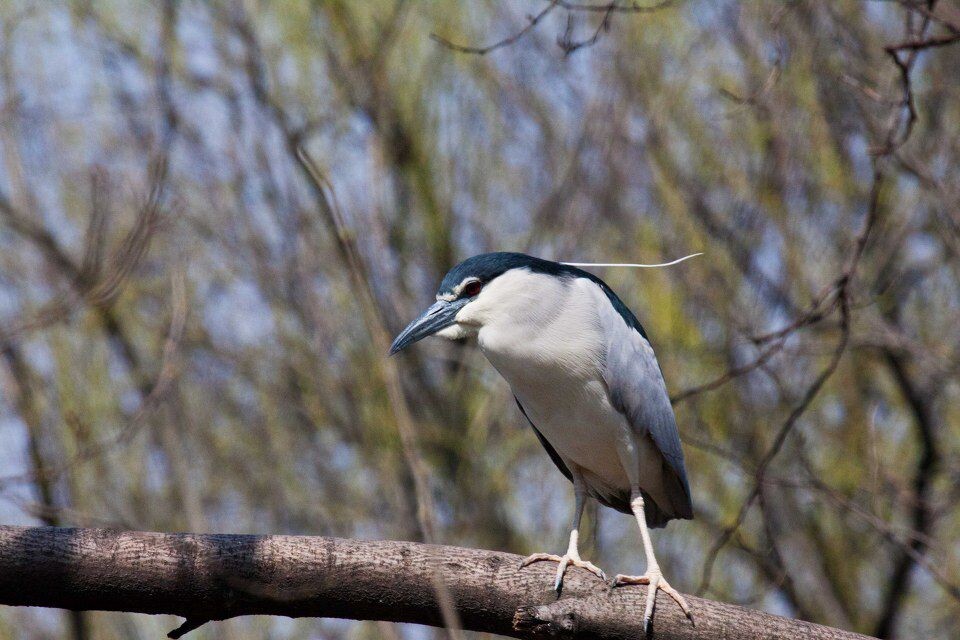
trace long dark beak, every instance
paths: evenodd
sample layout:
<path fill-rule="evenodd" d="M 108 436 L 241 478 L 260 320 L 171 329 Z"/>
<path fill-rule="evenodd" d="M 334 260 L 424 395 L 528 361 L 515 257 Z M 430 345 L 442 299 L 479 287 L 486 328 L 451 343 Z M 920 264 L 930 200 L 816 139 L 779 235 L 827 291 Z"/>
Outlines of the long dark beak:
<path fill-rule="evenodd" d="M 406 347 L 447 327 L 454 324 L 456 314 L 469 299 L 460 299 L 452 301 L 437 301 L 428 308 L 416 319 L 409 324 L 394 340 L 390 348 L 390 355 L 397 353 Z"/>

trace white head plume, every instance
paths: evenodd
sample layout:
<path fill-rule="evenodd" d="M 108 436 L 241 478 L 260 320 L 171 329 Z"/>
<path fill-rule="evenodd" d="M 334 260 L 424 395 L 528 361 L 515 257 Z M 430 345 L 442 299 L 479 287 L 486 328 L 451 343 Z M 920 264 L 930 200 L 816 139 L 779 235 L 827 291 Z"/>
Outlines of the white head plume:
<path fill-rule="evenodd" d="M 656 268 L 672 266 L 697 256 L 703 255 L 702 252 L 691 254 L 670 262 L 654 264 L 620 263 L 585 263 L 561 262 L 561 264 L 577 267 L 618 267 L 641 268 Z"/>

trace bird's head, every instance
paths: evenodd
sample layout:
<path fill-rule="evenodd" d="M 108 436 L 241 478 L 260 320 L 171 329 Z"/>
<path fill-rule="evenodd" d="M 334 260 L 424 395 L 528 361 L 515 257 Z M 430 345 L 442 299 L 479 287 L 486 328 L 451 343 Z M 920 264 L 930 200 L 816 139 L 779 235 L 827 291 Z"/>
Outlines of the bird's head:
<path fill-rule="evenodd" d="M 518 253 L 497 252 L 478 255 L 461 262 L 450 270 L 443 279 L 436 294 L 436 301 L 398 335 L 390 348 L 391 355 L 428 336 L 435 335 L 453 340 L 474 336 L 489 321 L 515 316 L 522 309 L 529 309 L 538 295 L 538 284 L 544 277 L 557 278 L 579 270 L 557 263 Z"/>

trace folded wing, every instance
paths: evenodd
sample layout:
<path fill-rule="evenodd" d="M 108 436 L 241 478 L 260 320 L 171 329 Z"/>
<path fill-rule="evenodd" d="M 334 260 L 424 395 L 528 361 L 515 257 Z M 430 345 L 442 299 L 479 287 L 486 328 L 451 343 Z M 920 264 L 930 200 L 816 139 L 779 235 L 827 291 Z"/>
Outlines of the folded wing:
<path fill-rule="evenodd" d="M 659 518 L 648 517 L 648 521 L 659 521 L 660 526 L 673 518 L 691 519 L 693 515 L 691 498 L 679 433 L 662 374 L 651 345 L 636 318 L 608 287 L 603 286 L 604 292 L 611 300 L 612 306 L 601 305 L 599 311 L 604 334 L 608 339 L 603 375 L 612 405 L 625 416 L 633 432 L 640 438 L 650 438 L 662 458 L 662 479 L 666 499 L 655 500 L 657 509 L 663 513 Z"/>

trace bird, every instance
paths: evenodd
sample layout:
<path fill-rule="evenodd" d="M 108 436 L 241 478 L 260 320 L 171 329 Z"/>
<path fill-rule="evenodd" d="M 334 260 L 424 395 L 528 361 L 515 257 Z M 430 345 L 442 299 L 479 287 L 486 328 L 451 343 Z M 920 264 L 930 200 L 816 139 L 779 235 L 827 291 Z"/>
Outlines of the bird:
<path fill-rule="evenodd" d="M 473 256 L 452 267 L 440 283 L 434 303 L 397 335 L 390 348 L 390 356 L 431 335 L 452 340 L 474 340 L 489 362 L 509 384 L 519 408 L 554 464 L 574 486 L 575 507 L 567 551 L 562 555 L 536 553 L 523 560 L 521 568 L 540 561 L 558 562 L 554 586 L 559 595 L 568 566 L 579 566 L 606 581 L 604 572 L 578 554 L 579 528 L 586 500 L 593 497 L 601 504 L 636 518 L 648 567 L 642 576 L 617 574 L 611 585 L 648 584 L 643 621 L 644 631 L 649 632 L 658 589 L 669 595 L 693 623 L 692 611 L 683 596 L 666 581 L 656 558 L 648 529 L 664 527 L 671 519 L 693 519 L 692 499 L 678 429 L 661 370 L 647 334 L 637 318 L 600 277 L 574 266 L 513 252 L 495 252 Z"/>

